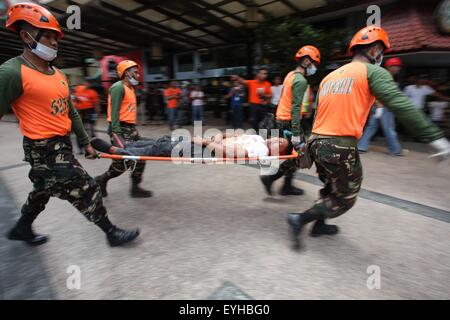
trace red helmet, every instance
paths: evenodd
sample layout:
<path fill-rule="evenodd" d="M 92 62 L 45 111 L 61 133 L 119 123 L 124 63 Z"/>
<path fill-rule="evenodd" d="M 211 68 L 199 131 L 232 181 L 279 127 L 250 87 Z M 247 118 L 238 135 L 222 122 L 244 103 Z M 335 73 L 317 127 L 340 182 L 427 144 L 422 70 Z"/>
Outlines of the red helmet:
<path fill-rule="evenodd" d="M 6 27 L 13 31 L 17 31 L 15 23 L 19 21 L 24 21 L 32 25 L 37 28 L 42 29 L 48 29 L 57 32 L 59 38 L 63 36 L 60 26 L 56 18 L 48 10 L 41 6 L 33 3 L 17 3 L 9 8 L 7 15 Z"/>
<path fill-rule="evenodd" d="M 398 57 L 395 57 L 387 59 L 385 63 L 385 67 L 397 66 L 400 67 L 402 66 L 402 62 L 400 58 Z"/>

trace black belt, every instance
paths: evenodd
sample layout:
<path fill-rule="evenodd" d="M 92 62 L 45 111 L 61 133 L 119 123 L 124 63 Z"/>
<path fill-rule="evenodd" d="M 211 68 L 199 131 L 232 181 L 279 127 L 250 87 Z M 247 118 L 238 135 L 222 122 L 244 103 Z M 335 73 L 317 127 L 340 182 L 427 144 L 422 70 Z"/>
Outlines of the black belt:
<path fill-rule="evenodd" d="M 67 141 L 71 142 L 70 135 L 71 134 L 64 136 L 62 136 L 58 135 L 50 138 L 38 139 L 32 139 L 25 136 L 23 137 L 24 139 L 24 141 L 34 142 L 49 141 L 54 141 L 54 140 L 58 141 L 62 141 L 67 142 Z"/>
<path fill-rule="evenodd" d="M 120 126 L 125 127 L 135 127 L 136 125 L 136 124 L 125 122 L 120 122 Z"/>

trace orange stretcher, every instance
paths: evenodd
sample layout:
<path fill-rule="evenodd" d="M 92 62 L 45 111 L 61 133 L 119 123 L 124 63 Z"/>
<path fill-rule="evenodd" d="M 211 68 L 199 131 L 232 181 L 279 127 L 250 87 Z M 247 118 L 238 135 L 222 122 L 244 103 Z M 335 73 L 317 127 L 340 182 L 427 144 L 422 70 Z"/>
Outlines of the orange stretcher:
<path fill-rule="evenodd" d="M 199 158 L 177 157 L 168 157 L 146 156 L 139 156 L 117 155 L 107 154 L 101 153 L 99 158 L 111 159 L 115 160 L 148 161 L 160 161 L 183 162 L 190 163 L 227 162 L 227 163 L 234 162 L 261 161 L 285 160 L 297 158 L 299 155 L 294 149 L 291 155 L 273 156 L 255 157 L 233 158 Z"/>

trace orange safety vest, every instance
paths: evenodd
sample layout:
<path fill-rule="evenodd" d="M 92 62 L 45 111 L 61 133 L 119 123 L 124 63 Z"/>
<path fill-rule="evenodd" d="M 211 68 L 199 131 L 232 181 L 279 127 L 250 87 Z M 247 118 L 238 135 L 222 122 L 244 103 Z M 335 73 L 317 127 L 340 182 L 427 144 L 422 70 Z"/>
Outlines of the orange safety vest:
<path fill-rule="evenodd" d="M 120 109 L 119 122 L 126 122 L 132 124 L 137 124 L 137 101 L 134 89 L 127 86 L 123 84 L 124 90 L 124 94 Z M 108 116 L 107 121 L 111 123 L 111 96 L 109 93 L 108 100 L 108 106 L 107 110 Z"/>
<path fill-rule="evenodd" d="M 364 126 L 371 108 L 375 101 L 375 97 L 371 93 L 367 77 L 367 68 L 365 64 L 361 62 L 351 62 L 334 71 L 322 80 L 318 94 L 318 103 L 315 120 L 312 132 L 320 135 L 343 136 L 352 136 L 359 139 L 362 135 Z"/>
<path fill-rule="evenodd" d="M 276 112 L 276 119 L 284 121 L 292 121 L 292 103 L 293 99 L 292 94 L 292 90 L 293 82 L 295 78 L 297 71 L 291 71 L 285 78 L 283 84 L 283 88 L 281 96 Z M 312 88 L 308 85 L 303 97 L 302 98 L 302 103 L 300 107 L 300 114 L 304 114 L 308 113 L 308 108 L 312 102 Z"/>
<path fill-rule="evenodd" d="M 64 74 L 60 71 L 54 68 L 55 71 L 53 75 L 48 75 L 33 69 L 23 64 L 21 67 L 21 73 L 23 94 L 12 103 L 12 107 L 15 114 L 19 121 L 19 126 L 23 135 L 34 140 L 46 139 L 58 136 L 64 136 L 70 133 L 72 125 L 72 121 L 69 117 L 69 112 L 70 94 L 67 80 Z"/>
<path fill-rule="evenodd" d="M 95 108 L 96 103 L 99 102 L 99 97 L 97 92 L 93 89 L 91 89 L 83 85 L 81 85 L 76 87 L 74 91 L 74 95 L 77 101 L 74 105 L 77 110 L 83 110 L 88 109 Z"/>
<path fill-rule="evenodd" d="M 283 87 L 280 100 L 276 112 L 276 119 L 284 121 L 292 121 L 292 114 L 291 116 L 292 109 L 292 84 L 296 74 L 296 72 L 291 70 L 285 78 L 283 83 Z"/>

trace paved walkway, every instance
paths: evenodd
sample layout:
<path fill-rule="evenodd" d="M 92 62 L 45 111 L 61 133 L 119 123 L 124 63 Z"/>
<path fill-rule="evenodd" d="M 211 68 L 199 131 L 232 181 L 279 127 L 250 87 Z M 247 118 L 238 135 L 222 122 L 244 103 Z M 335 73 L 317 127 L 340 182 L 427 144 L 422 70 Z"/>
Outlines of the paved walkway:
<path fill-rule="evenodd" d="M 450 248 L 450 168 L 436 166 L 426 153 L 411 151 L 406 157 L 396 158 L 386 155 L 383 148 L 376 147 L 363 156 L 365 178 L 360 199 L 351 211 L 335 220 L 342 232 L 335 237 L 305 238 L 305 249 L 299 253 L 291 250 L 284 218 L 285 213 L 307 209 L 315 199 L 320 185 L 312 170 L 299 172 L 295 184 L 307 190 L 304 197 L 267 197 L 259 181 L 257 168 L 239 165 L 178 165 L 156 162 L 149 163 L 145 175 L 144 186 L 155 191 L 152 199 L 131 199 L 128 195 L 130 182 L 126 174 L 110 182 L 106 203 L 112 222 L 125 227 L 139 226 L 143 232 L 138 242 L 128 248 L 109 248 L 102 232 L 88 222 L 67 203 L 53 198 L 35 224 L 36 230 L 51 237 L 47 244 L 34 248 L 4 239 L 0 241 L 0 298 L 77 299 L 390 299 L 449 299 Z M 0 232 L 4 234 L 14 222 L 31 186 L 27 178 L 28 166 L 22 162 L 21 137 L 16 123 L 0 121 L 0 141 L 2 148 L 0 164 Z M 67 268 L 74 265 L 81 269 L 81 290 L 68 290 L 66 283 L 68 277 Z M 381 289 L 369 290 L 367 284 L 369 266 L 379 266 L 381 273 Z M 109 160 L 90 161 L 80 158 L 81 162 L 93 176 L 107 169 Z M 147 136 L 158 136 L 168 132 L 165 126 L 143 126 L 140 131 Z"/>

